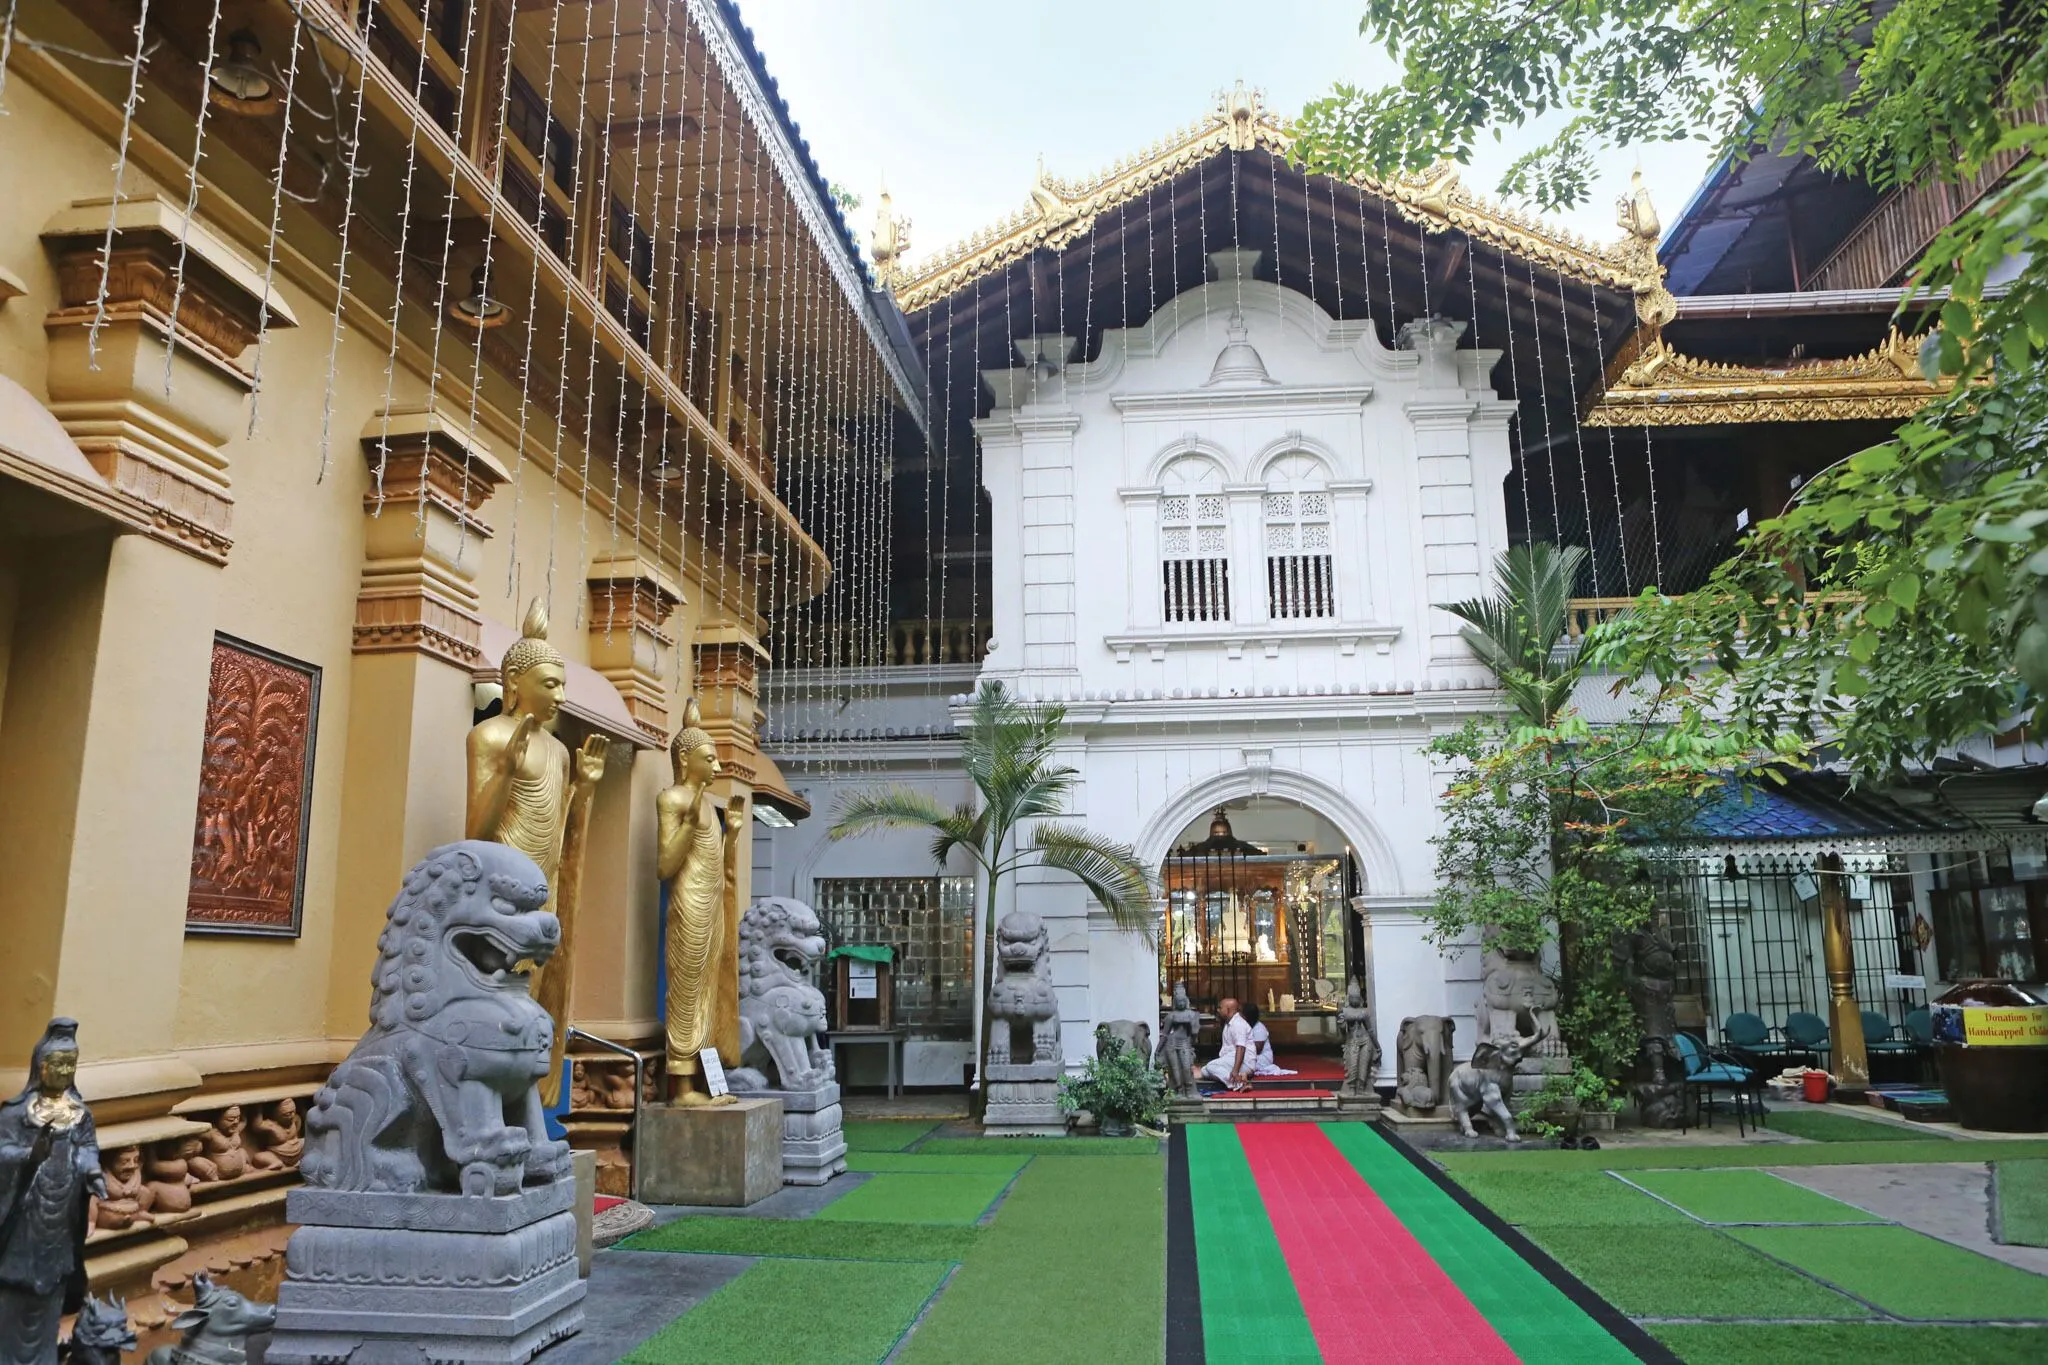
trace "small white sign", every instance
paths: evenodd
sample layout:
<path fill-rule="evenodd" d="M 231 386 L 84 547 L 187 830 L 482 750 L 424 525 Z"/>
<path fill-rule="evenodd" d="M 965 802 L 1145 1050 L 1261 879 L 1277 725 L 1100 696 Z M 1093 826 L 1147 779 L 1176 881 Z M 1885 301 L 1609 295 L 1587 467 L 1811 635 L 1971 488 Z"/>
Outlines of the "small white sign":
<path fill-rule="evenodd" d="M 876 963 L 856 960 L 848 962 L 848 999 L 875 999 L 878 995 L 878 981 Z"/>
<path fill-rule="evenodd" d="M 699 1052 L 698 1057 L 709 1095 L 715 1098 L 728 1093 L 728 1085 L 722 1063 L 717 1050 L 707 1048 Z"/>
<path fill-rule="evenodd" d="M 1820 892 L 1818 882 L 1812 874 L 1803 872 L 1795 876 L 1792 884 L 1795 895 L 1801 901 L 1808 901 L 1816 898 Z"/>
<path fill-rule="evenodd" d="M 1885 975 L 1884 983 L 1886 989 L 1925 991 L 1926 987 L 1926 979 L 1924 975 L 1916 975 L 1893 973 Z"/>
<path fill-rule="evenodd" d="M 1848 877 L 1848 897 L 1853 901 L 1867 903 L 1872 899 L 1872 880 L 1867 874 L 1854 874 Z"/>

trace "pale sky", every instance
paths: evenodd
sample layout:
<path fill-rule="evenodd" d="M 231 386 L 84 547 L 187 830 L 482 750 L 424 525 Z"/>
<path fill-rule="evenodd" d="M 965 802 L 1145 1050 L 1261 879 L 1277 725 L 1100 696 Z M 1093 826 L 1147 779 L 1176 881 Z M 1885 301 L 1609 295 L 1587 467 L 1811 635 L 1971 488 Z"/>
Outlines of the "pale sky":
<path fill-rule="evenodd" d="M 823 0 L 737 0 L 823 174 L 865 201 L 850 219 L 864 246 L 872 225 L 877 186 L 886 182 L 898 213 L 911 216 L 913 263 L 1023 206 L 1039 155 L 1051 174 L 1070 180 L 1093 174 L 1197 118 L 1237 79 L 1265 91 L 1268 107 L 1289 116 L 1340 79 L 1369 87 L 1393 80 L 1393 62 L 1358 34 L 1358 0 Z M 1601 243 L 1619 237 L 1612 206 L 1640 162 L 1654 202 L 1669 225 L 1709 166 L 1706 143 L 1680 143 L 1608 154 L 1601 166 L 1590 202 L 1558 220 Z M 1491 195 L 1505 165 L 1537 138 L 1511 131 L 1500 145 L 1482 137 L 1465 180 Z"/>

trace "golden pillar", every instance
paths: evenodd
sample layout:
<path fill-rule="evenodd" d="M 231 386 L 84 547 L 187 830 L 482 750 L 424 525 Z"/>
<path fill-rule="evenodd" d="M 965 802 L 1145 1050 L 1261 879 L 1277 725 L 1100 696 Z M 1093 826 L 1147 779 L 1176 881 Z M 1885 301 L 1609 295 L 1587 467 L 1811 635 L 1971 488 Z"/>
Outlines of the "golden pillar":
<path fill-rule="evenodd" d="M 1820 858 L 1819 877 L 1823 924 L 1823 951 L 1829 989 L 1829 1019 L 1834 1071 L 1839 1088 L 1859 1092 L 1869 1085 L 1869 1069 L 1860 1008 L 1855 991 L 1855 968 L 1849 920 L 1849 901 L 1841 857 L 1827 853 Z"/>

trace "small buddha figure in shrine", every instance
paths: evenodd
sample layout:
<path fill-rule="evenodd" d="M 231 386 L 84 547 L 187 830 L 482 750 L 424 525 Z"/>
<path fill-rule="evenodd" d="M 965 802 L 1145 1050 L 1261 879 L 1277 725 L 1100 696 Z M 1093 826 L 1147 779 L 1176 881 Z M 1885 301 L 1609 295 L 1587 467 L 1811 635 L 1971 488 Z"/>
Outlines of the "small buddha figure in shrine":
<path fill-rule="evenodd" d="M 695 698 L 686 703 L 683 726 L 670 745 L 675 783 L 657 797 L 658 873 L 670 888 L 664 949 L 667 972 L 665 1067 L 675 1102 L 686 1105 L 732 1101 L 730 1094 L 714 1100 L 700 1084 L 699 1052 L 716 1047 L 722 1061 L 738 1059 L 737 979 L 728 980 L 721 966 L 737 946 L 738 914 L 735 874 L 739 842 L 747 818 L 744 800 L 736 795 L 730 801 L 722 827 L 709 787 L 722 773 L 712 737 L 702 729 Z"/>
<path fill-rule="evenodd" d="M 141 1149 L 134 1144 L 101 1156 L 105 1193 L 95 1198 L 92 1207 L 92 1229 L 96 1232 L 116 1231 L 151 1222 L 149 1214 L 155 1196 L 143 1179 Z"/>
<path fill-rule="evenodd" d="M 537 863 L 551 888 L 548 907 L 562 926 L 559 945 L 546 967 L 533 973 L 533 997 L 555 1020 L 550 1071 L 539 1083 L 543 1102 L 552 1107 L 559 1099 L 569 1016 L 569 994 L 585 838 L 592 798 L 605 770 L 608 740 L 592 734 L 574 756 L 553 733 L 566 695 L 567 660 L 547 642 L 548 618 L 542 601 L 536 597 L 526 614 L 521 637 L 502 659 L 503 712 L 474 726 L 467 739 L 468 795 L 465 837 L 508 844 Z"/>
<path fill-rule="evenodd" d="M 267 1114 L 259 1113 L 246 1136 L 252 1165 L 259 1170 L 293 1169 L 298 1166 L 304 1150 L 302 1123 L 295 1100 L 288 1097 L 275 1102 Z"/>
<path fill-rule="evenodd" d="M 570 1109 L 575 1110 L 587 1110 L 600 1107 L 598 1096 L 592 1088 L 586 1063 L 574 1060 L 571 1064 L 570 1097 Z"/>
<path fill-rule="evenodd" d="M 192 1171 L 203 1181 L 208 1182 L 236 1179 L 247 1173 L 250 1167 L 244 1144 L 244 1117 L 240 1105 L 230 1105 L 216 1116 L 213 1127 L 198 1136 L 203 1151 L 191 1160 Z"/>

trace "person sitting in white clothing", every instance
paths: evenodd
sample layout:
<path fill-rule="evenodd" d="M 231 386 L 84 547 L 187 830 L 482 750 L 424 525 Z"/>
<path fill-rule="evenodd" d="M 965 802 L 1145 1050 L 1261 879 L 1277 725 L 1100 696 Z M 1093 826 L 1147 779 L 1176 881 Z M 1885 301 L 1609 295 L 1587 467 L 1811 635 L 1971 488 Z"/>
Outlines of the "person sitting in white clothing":
<path fill-rule="evenodd" d="M 1218 1016 L 1223 1021 L 1222 1044 L 1220 1055 L 1203 1066 L 1203 1074 L 1208 1080 L 1222 1084 L 1232 1090 L 1248 1089 L 1250 1070 L 1256 1051 L 1250 1040 L 1250 1025 L 1240 1011 L 1238 1002 L 1233 998 L 1225 998 L 1218 1003 Z"/>
<path fill-rule="evenodd" d="M 1253 1048 L 1253 1058 L 1248 1070 L 1251 1075 L 1272 1076 L 1288 1076 L 1297 1075 L 1295 1071 L 1278 1067 L 1267 1026 L 1262 1022 L 1260 1008 L 1255 1003 L 1244 1005 L 1241 1015 L 1250 1022 L 1250 1038 Z"/>

